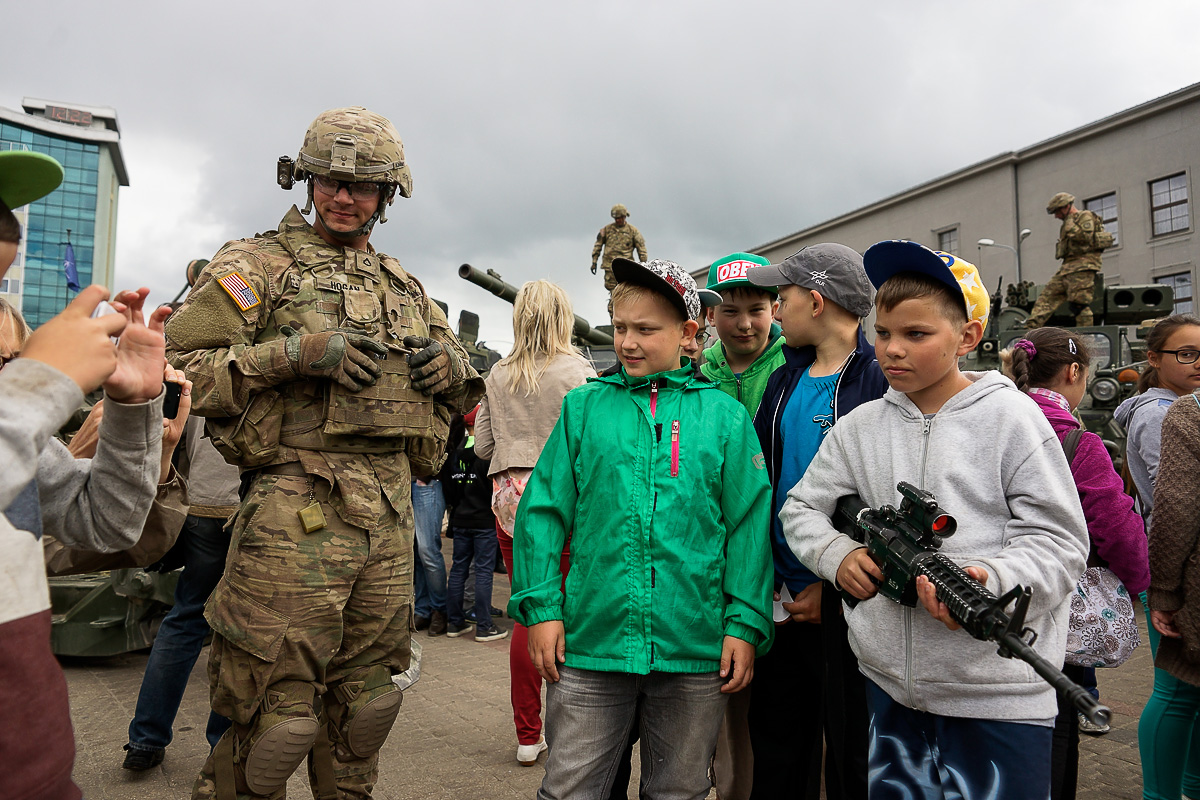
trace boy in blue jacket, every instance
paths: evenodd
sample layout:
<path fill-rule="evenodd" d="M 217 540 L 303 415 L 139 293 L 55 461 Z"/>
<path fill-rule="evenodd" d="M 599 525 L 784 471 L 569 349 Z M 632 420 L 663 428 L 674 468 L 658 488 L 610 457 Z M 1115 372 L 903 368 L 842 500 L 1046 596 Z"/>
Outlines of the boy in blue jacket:
<path fill-rule="evenodd" d="M 777 515 L 790 490 L 803 475 L 823 439 L 839 418 L 860 404 L 881 397 L 888 386 L 861 328 L 861 319 L 870 313 L 872 292 L 860 254 L 842 244 L 825 243 L 808 246 L 776 265 L 751 268 L 746 276 L 757 285 L 779 286 L 780 304 L 776 316 L 784 331 L 784 365 L 771 375 L 754 422 L 773 487 L 772 539 L 776 585 L 785 602 L 777 613 L 776 642 L 771 653 L 760 660 L 749 716 L 754 756 L 753 798 L 819 797 L 823 729 L 825 738 L 825 784 L 829 800 L 866 798 L 867 725 L 865 684 L 847 640 L 847 631 L 837 591 L 808 570 L 789 549 Z"/>
<path fill-rule="evenodd" d="M 673 262 L 615 259 L 612 268 L 620 284 L 613 290 L 614 340 L 620 365 L 570 392 L 525 491 L 516 520 L 511 615 L 529 628 L 529 649 L 534 665 L 547 681 L 546 728 L 549 752 L 539 799 L 607 797 L 635 721 L 640 724 L 642 767 L 641 798 L 705 798 L 711 785 L 708 772 L 728 694 L 743 689 L 752 678 L 755 655 L 768 649 L 772 635 L 769 541 L 763 536 L 770 508 L 770 491 L 760 450 L 743 406 L 702 378 L 680 352 L 696 333 L 700 302 L 692 276 Z M 571 567 L 563 593 L 558 560 L 571 532 Z"/>

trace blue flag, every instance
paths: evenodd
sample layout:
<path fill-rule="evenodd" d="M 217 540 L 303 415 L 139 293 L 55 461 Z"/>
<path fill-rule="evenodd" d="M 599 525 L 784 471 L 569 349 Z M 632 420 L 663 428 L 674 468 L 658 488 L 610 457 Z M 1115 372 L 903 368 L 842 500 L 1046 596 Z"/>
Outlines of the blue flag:
<path fill-rule="evenodd" d="M 79 285 L 74 253 L 72 245 L 68 242 L 65 250 L 63 266 L 68 289 L 77 293 L 83 288 Z"/>

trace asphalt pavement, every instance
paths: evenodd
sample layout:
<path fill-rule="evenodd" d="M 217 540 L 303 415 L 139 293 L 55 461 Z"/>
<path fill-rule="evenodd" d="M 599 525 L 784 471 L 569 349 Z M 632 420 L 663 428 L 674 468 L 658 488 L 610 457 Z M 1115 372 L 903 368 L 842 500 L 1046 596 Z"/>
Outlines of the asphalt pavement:
<path fill-rule="evenodd" d="M 421 679 L 406 694 L 399 718 L 380 754 L 380 778 L 375 793 L 376 800 L 474 800 L 478 798 L 534 798 L 543 773 L 544 754 L 534 767 L 522 767 L 515 762 L 516 741 L 509 698 L 508 653 L 510 639 L 477 644 L 471 634 L 455 639 L 432 637 L 417 633 L 424 648 Z M 208 751 L 203 734 L 208 712 L 207 647 L 191 676 L 175 726 L 175 738 L 162 765 L 140 774 L 121 769 L 127 734 L 147 656 L 146 651 L 103 659 L 64 659 L 77 744 L 75 779 L 89 800 L 185 800 Z M 1151 690 L 1152 666 L 1148 645 L 1142 645 L 1125 665 L 1115 670 L 1099 670 L 1101 698 L 1115 712 L 1111 732 L 1101 737 L 1081 737 L 1080 800 L 1138 800 L 1141 796 L 1141 773 L 1137 742 L 1137 718 Z M 290 781 L 288 795 L 294 798 L 311 797 L 303 768 Z M 497 574 L 494 604 L 503 608 L 508 596 L 508 578 Z M 506 617 L 499 622 L 510 629 L 513 622 Z"/>

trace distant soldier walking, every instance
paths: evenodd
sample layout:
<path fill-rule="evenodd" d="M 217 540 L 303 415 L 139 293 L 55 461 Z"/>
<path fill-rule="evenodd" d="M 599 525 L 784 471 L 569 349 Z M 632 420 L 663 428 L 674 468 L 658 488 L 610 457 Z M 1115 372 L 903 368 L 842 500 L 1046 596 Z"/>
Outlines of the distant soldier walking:
<path fill-rule="evenodd" d="M 645 240 L 639 230 L 627 221 L 629 213 L 624 205 L 618 204 L 613 206 L 610 213 L 615 221 L 605 226 L 599 231 L 592 252 L 591 272 L 596 275 L 598 262 L 603 249 L 603 258 L 601 265 L 604 272 L 604 283 L 606 290 L 611 291 L 617 284 L 612 271 L 612 263 L 615 258 L 624 258 L 633 259 L 634 249 L 638 252 L 638 260 L 644 262 L 649 260 Z"/>
<path fill-rule="evenodd" d="M 1093 324 L 1093 315 L 1090 305 L 1093 300 L 1095 277 L 1102 267 L 1102 251 L 1113 244 L 1113 235 L 1104 230 L 1101 220 L 1092 211 L 1075 209 L 1075 196 L 1062 191 L 1051 197 L 1046 211 L 1062 221 L 1055 257 L 1062 261 L 1062 266 L 1048 283 L 1038 299 L 1026 324 L 1027 328 L 1041 327 L 1064 299 L 1068 302 L 1077 326 L 1087 326 Z"/>
<path fill-rule="evenodd" d="M 207 431 L 225 459 L 242 467 L 242 505 L 230 528 L 233 541 L 225 571 L 205 610 L 214 635 L 209 664 L 212 708 L 234 722 L 205 764 L 193 790 L 193 798 L 277 798 L 308 752 L 315 797 L 370 798 L 377 775 L 377 755 L 398 713 L 402 698 L 391 677 L 409 666 L 413 563 L 412 476 L 430 476 L 441 466 L 450 413 L 472 409 L 485 389 L 435 303 L 395 259 L 375 251 L 367 240 L 396 195 L 411 196 L 412 182 L 400 139 L 390 121 L 361 107 L 325 111 L 310 125 L 296 161 L 280 158 L 277 181 L 285 188 L 306 181 L 308 202 L 303 212 L 293 206 L 275 231 L 229 243 L 213 259 L 167 327 L 168 356 L 193 382 L 193 411 L 207 418 Z"/>

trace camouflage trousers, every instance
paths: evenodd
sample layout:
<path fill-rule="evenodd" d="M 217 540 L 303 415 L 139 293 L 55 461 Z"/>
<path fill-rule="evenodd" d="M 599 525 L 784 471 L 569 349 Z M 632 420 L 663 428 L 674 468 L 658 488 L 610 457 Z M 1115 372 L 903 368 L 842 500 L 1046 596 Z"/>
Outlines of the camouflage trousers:
<path fill-rule="evenodd" d="M 238 800 L 261 797 L 284 798 L 284 787 L 268 795 L 251 794 L 237 756 L 267 714 L 274 721 L 280 709 L 302 709 L 302 716 L 312 718 L 314 698 L 320 698 L 318 721 L 329 730 L 338 798 L 370 798 L 377 776 L 377 753 L 361 759 L 336 744 L 347 715 L 342 687 L 382 664 L 391 675 L 409 667 L 411 626 L 413 530 L 410 504 L 398 512 L 383 499 L 383 511 L 369 531 L 342 521 L 328 502 L 330 486 L 321 479 L 269 474 L 259 476 L 235 518 L 225 574 L 205 607 L 214 635 L 209 663 L 212 709 L 234 722 L 225 737 L 232 737 L 233 770 Z M 193 798 L 217 798 L 215 755 L 223 752 L 224 738 L 207 760 L 193 789 Z M 297 514 L 311 505 L 310 490 L 321 507 L 327 525 L 311 533 L 305 533 Z M 308 765 L 314 796 L 318 793 L 312 753 Z"/>
<path fill-rule="evenodd" d="M 617 284 L 611 265 L 611 261 L 608 261 L 602 265 L 604 276 L 604 288 L 611 293 Z"/>
<path fill-rule="evenodd" d="M 1075 318 L 1075 325 L 1086 326 L 1093 324 L 1093 313 L 1090 305 L 1093 300 L 1096 271 L 1088 269 L 1064 273 L 1061 268 L 1047 284 L 1038 298 L 1026 324 L 1028 328 L 1042 327 L 1062 302 L 1084 305 Z"/>

